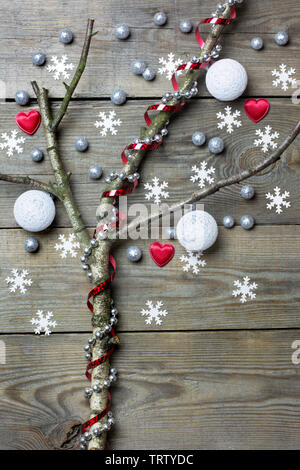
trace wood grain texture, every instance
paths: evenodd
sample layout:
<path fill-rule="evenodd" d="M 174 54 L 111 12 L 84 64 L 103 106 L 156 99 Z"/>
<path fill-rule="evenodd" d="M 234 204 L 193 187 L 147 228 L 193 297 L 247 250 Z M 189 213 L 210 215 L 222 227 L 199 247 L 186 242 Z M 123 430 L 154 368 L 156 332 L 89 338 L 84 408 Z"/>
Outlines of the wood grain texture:
<path fill-rule="evenodd" d="M 187 12 L 186 2 L 178 2 L 174 0 L 149 2 L 143 5 L 135 0 L 127 1 L 121 16 L 118 2 L 113 1 L 107 2 L 90 1 L 86 4 L 80 0 L 65 3 L 59 0 L 43 2 L 27 0 L 23 1 L 17 0 L 6 6 L 0 35 L 0 79 L 6 83 L 7 97 L 12 98 L 17 89 L 26 89 L 30 92 L 30 80 L 36 79 L 51 89 L 51 96 L 60 97 L 64 96 L 64 87 L 61 80 L 55 81 L 44 67 L 34 67 L 31 62 L 32 53 L 37 50 L 43 50 L 47 55 L 49 64 L 51 56 L 66 54 L 75 65 L 79 59 L 87 17 L 95 17 L 98 34 L 93 40 L 87 69 L 77 91 L 77 96 L 86 97 L 109 97 L 113 89 L 118 86 L 124 88 L 130 97 L 161 96 L 163 91 L 170 89 L 170 82 L 159 75 L 153 83 L 148 83 L 140 77 L 135 77 L 130 70 L 131 61 L 140 56 L 157 70 L 159 66 L 158 59 L 172 52 L 185 60 L 199 52 L 199 48 L 193 34 L 182 34 L 179 29 L 179 21 L 188 15 L 194 25 L 214 11 L 217 2 L 213 0 L 203 2 L 189 0 Z M 250 80 L 247 94 L 286 96 L 287 92 L 271 87 L 267 71 L 283 62 L 300 70 L 300 61 L 298 52 L 300 41 L 298 24 L 300 17 L 300 10 L 298 2 L 294 0 L 287 1 L 283 12 L 282 3 L 278 0 L 252 0 L 243 4 L 238 10 L 238 18 L 234 25 L 227 27 L 223 42 L 225 46 L 222 58 L 230 57 L 239 61 L 247 68 Z M 132 30 L 131 38 L 126 41 L 118 41 L 114 36 L 113 27 L 120 22 L 128 23 Z M 59 30 L 68 26 L 73 30 L 75 38 L 72 45 L 64 45 L 59 42 L 57 37 Z M 291 39 L 289 46 L 283 49 L 276 46 L 273 36 L 280 30 L 285 30 L 289 32 Z M 164 27 L 156 27 L 153 22 L 153 14 L 162 9 L 168 14 L 168 24 Z M 250 41 L 254 34 L 263 36 L 265 43 L 265 49 L 259 52 L 251 50 Z M 67 8 L 73 11 L 67 22 L 65 14 Z M 204 38 L 209 26 L 204 24 L 201 28 Z M 208 95 L 203 84 L 200 89 L 200 95 Z M 16 70 L 23 71 L 16 75 Z"/>
<path fill-rule="evenodd" d="M 114 297 L 121 316 L 118 329 L 125 331 L 146 330 L 161 330 L 283 328 L 300 327 L 299 312 L 300 303 L 299 290 L 300 271 L 299 258 L 295 255 L 300 249 L 300 226 L 263 226 L 248 232 L 238 227 L 230 231 L 221 227 L 218 241 L 203 257 L 208 264 L 197 275 L 183 271 L 183 264 L 179 259 L 186 251 L 174 240 L 176 253 L 172 261 L 163 268 L 156 267 L 148 252 L 150 241 L 125 241 L 113 252 L 117 262 L 117 274 L 113 285 Z M 0 230 L 1 261 L 0 306 L 3 313 L 0 317 L 0 331 L 5 332 L 33 332 L 30 320 L 38 309 L 53 311 L 57 324 L 56 332 L 90 331 L 90 314 L 86 306 L 86 298 L 90 287 L 81 269 L 79 257 L 62 259 L 54 248 L 60 230 L 54 229 L 50 233 L 37 235 L 41 245 L 40 253 L 30 256 L 24 251 L 23 244 L 27 234 L 22 231 Z M 5 280 L 13 268 L 28 269 L 33 284 L 25 294 L 9 293 Z M 232 296 L 234 281 L 247 275 L 258 284 L 256 300 L 243 304 Z M 168 313 L 161 326 L 145 324 L 145 318 L 140 315 L 147 300 L 162 300 Z M 140 263 L 132 264 L 126 259 L 126 248 L 131 244 L 137 244 L 143 250 L 143 258 Z M 64 229 L 66 235 L 70 232 Z"/>
<path fill-rule="evenodd" d="M 113 389 L 113 411 L 118 420 L 110 437 L 111 449 L 298 449 L 300 444 L 299 429 L 300 394 L 299 367 L 291 363 L 292 342 L 299 339 L 299 331 L 280 331 L 262 331 L 176 333 L 122 334 L 120 347 L 114 357 L 113 364 L 119 369 L 119 380 Z M 88 411 L 83 392 L 86 383 L 84 377 L 83 345 L 86 341 L 86 335 L 64 335 L 45 337 L 20 336 L 14 335 L 0 337 L 5 341 L 7 354 L 7 365 L 1 365 L 0 405 L 1 411 L 0 440 L 2 449 L 50 449 L 55 446 L 62 429 L 74 428 L 74 424 L 86 419 Z M 66 444 L 71 448 L 75 448 L 77 441 L 75 437 Z"/>
<path fill-rule="evenodd" d="M 230 134 L 223 130 L 217 129 L 217 113 L 224 110 L 224 104 L 205 99 L 195 101 L 179 116 L 173 121 L 164 145 L 156 151 L 148 154 L 142 169 L 141 183 L 134 193 L 128 197 L 128 205 L 147 202 L 143 183 L 151 181 L 154 176 L 158 176 L 169 183 L 169 198 L 165 201 L 169 204 L 179 202 L 199 187 L 190 181 L 191 167 L 204 160 L 216 168 L 215 176 L 216 180 L 236 173 L 261 160 L 265 155 L 260 148 L 254 147 L 255 131 L 269 125 L 281 134 L 277 142 L 282 142 L 291 131 L 299 119 L 299 108 L 288 100 L 272 99 L 270 114 L 259 124 L 255 124 L 247 118 L 243 109 L 244 100 L 232 103 L 232 107 L 241 111 L 242 126 Z M 99 198 L 105 186 L 104 177 L 97 182 L 89 180 L 88 171 L 91 164 L 96 163 L 101 165 L 105 177 L 112 169 L 120 171 L 122 167 L 120 155 L 124 147 L 135 139 L 143 122 L 143 114 L 150 101 L 131 102 L 115 110 L 122 122 L 117 135 L 101 137 L 94 124 L 100 111 L 108 112 L 113 109 L 109 103 L 92 101 L 71 104 L 69 113 L 62 125 L 60 136 L 60 149 L 66 169 L 72 172 L 72 187 L 85 223 L 89 226 L 95 226 L 95 215 Z M 298 224 L 300 204 L 299 174 L 300 162 L 300 139 L 298 138 L 283 155 L 282 161 L 265 171 L 260 175 L 249 180 L 256 190 L 256 198 L 247 202 L 239 196 L 241 185 L 237 185 L 226 188 L 205 199 L 205 207 L 221 223 L 223 216 L 231 213 L 238 221 L 243 214 L 249 212 L 255 217 L 257 224 Z M 0 168 L 2 173 L 37 176 L 44 181 L 49 181 L 51 170 L 47 157 L 41 164 L 32 162 L 29 155 L 32 148 L 39 147 L 46 153 L 44 138 L 41 129 L 32 137 L 26 137 L 23 154 L 9 158 L 1 150 Z M 0 181 L 0 227 L 17 227 L 12 214 L 14 201 L 27 188 Z M 218 156 L 211 155 L 206 145 L 198 149 L 192 144 L 191 137 L 195 130 L 203 130 L 208 139 L 216 135 L 221 136 L 224 140 L 227 149 Z M 273 210 L 267 210 L 265 194 L 273 191 L 275 185 L 290 192 L 291 207 L 279 215 Z M 15 127 L 14 118 L 17 107 L 12 103 L 2 105 L 0 116 L 0 130 L 7 131 Z M 86 135 L 90 144 L 89 150 L 84 153 L 77 152 L 74 147 L 74 139 L 80 135 Z M 56 226 L 70 227 L 70 223 L 62 206 L 58 201 L 57 208 Z"/>

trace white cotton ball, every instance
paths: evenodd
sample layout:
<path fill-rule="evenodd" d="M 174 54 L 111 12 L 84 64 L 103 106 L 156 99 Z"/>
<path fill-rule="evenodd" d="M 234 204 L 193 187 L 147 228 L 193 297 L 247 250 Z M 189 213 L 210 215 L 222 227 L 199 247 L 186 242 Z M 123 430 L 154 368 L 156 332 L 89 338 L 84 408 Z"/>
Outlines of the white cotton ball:
<path fill-rule="evenodd" d="M 218 227 L 214 218 L 208 213 L 204 211 L 197 210 L 189 212 L 182 217 L 177 224 L 176 233 L 179 242 L 187 251 L 202 251 L 207 249 L 215 243 L 218 235 Z"/>
<path fill-rule="evenodd" d="M 37 232 L 42 231 L 49 227 L 53 221 L 55 216 L 55 205 L 50 195 L 45 192 L 37 190 L 29 190 L 20 195 L 15 202 L 14 209 L 14 216 L 17 223 L 24 229 L 31 232 Z"/>
<path fill-rule="evenodd" d="M 214 63 L 208 70 L 206 77 L 206 86 L 209 93 L 215 98 L 221 101 L 233 101 L 240 97 L 244 92 L 247 86 L 248 80 L 247 73 L 244 67 L 237 61 L 230 59 L 223 59 Z"/>

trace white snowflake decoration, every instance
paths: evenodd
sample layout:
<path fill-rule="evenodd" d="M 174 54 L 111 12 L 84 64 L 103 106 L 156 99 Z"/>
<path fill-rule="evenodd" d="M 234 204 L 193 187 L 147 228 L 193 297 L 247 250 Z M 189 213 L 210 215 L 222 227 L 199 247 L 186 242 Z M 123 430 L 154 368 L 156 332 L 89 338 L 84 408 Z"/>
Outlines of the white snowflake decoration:
<path fill-rule="evenodd" d="M 225 114 L 221 112 L 217 113 L 217 118 L 222 120 L 223 121 L 219 122 L 217 127 L 220 129 L 227 128 L 227 133 L 231 134 L 234 130 L 233 126 L 235 126 L 238 128 L 242 126 L 242 122 L 236 118 L 241 115 L 241 112 L 237 110 L 233 112 L 231 106 L 226 106 L 228 107 L 224 108 Z"/>
<path fill-rule="evenodd" d="M 59 60 L 57 56 L 52 56 L 51 58 L 51 62 L 53 62 L 53 65 L 48 65 L 47 67 L 47 71 L 51 73 L 52 72 L 55 80 L 63 79 L 66 80 L 70 78 L 70 74 L 66 71 L 70 70 L 74 70 L 74 65 L 71 63 L 67 64 L 68 57 L 64 54 Z"/>
<path fill-rule="evenodd" d="M 35 331 L 34 329 L 35 334 L 39 334 L 43 331 L 45 335 L 50 335 L 51 333 L 50 327 L 53 328 L 57 326 L 57 322 L 50 319 L 53 317 L 53 313 L 48 311 L 47 314 L 43 314 L 43 310 L 38 310 L 36 316 L 37 314 L 37 318 L 32 318 L 31 320 L 31 324 L 36 325 Z"/>
<path fill-rule="evenodd" d="M 290 208 L 291 204 L 289 201 L 286 201 L 286 198 L 289 198 L 290 194 L 287 190 L 281 194 L 281 190 L 279 187 L 275 187 L 274 190 L 274 194 L 268 193 L 266 194 L 266 198 L 272 202 L 268 203 L 267 204 L 267 209 L 271 210 L 271 209 L 276 207 L 276 213 L 280 214 L 282 211 L 282 207 Z"/>
<path fill-rule="evenodd" d="M 279 71 L 275 69 L 272 72 L 272 76 L 276 77 L 276 78 L 272 83 L 274 87 L 278 87 L 281 83 L 281 87 L 284 91 L 288 90 L 289 86 L 293 86 L 292 87 L 296 85 L 296 79 L 291 77 L 296 73 L 296 72 L 294 68 L 289 68 L 291 69 L 287 70 L 287 66 L 285 64 L 281 64 L 279 67 Z"/>
<path fill-rule="evenodd" d="M 12 277 L 8 277 L 6 278 L 6 282 L 9 286 L 10 283 L 11 285 L 9 288 L 10 292 L 16 292 L 19 288 L 19 290 L 23 295 L 27 291 L 26 286 L 30 286 L 32 285 L 32 281 L 33 280 L 25 278 L 28 276 L 29 272 L 26 270 L 20 270 L 20 274 L 18 269 L 13 269 L 11 273 L 12 273 Z"/>
<path fill-rule="evenodd" d="M 105 112 L 99 112 L 100 121 L 96 121 L 94 125 L 98 130 L 98 128 L 102 128 L 99 134 L 103 137 L 107 135 L 108 131 L 110 131 L 111 135 L 116 135 L 117 131 L 116 127 L 120 126 L 123 122 L 119 119 L 115 119 L 116 115 L 115 111 L 110 111 L 107 116 Z"/>
<path fill-rule="evenodd" d="M 141 312 L 142 316 L 147 316 L 146 321 L 145 319 L 146 324 L 150 325 L 153 320 L 156 324 L 157 325 L 161 325 L 162 321 L 161 317 L 165 317 L 168 313 L 166 310 L 162 310 L 161 307 L 163 306 L 163 302 L 159 301 L 156 302 L 155 306 L 152 301 L 148 300 L 146 303 L 147 309 L 142 309 Z"/>
<path fill-rule="evenodd" d="M 197 252 L 187 251 L 187 256 L 183 255 L 180 257 L 180 261 L 181 261 L 186 264 L 183 267 L 183 271 L 188 273 L 191 268 L 193 273 L 194 274 L 198 274 L 200 270 L 199 268 L 201 267 L 205 267 L 206 265 L 206 261 L 201 259 L 201 257 L 204 254 L 200 251 Z"/>
<path fill-rule="evenodd" d="M 19 153 L 17 154 L 23 153 L 23 148 L 20 144 L 26 143 L 25 142 L 25 138 L 23 137 L 17 137 L 19 131 L 15 130 L 11 130 L 13 131 L 10 131 L 10 135 L 6 132 L 1 134 L 1 138 L 4 142 L 0 142 L 0 149 L 2 150 L 6 149 L 6 153 L 8 157 L 12 157 L 14 153 L 15 152 Z"/>
<path fill-rule="evenodd" d="M 260 138 L 255 140 L 254 142 L 255 146 L 259 146 L 262 145 L 262 149 L 265 154 L 269 149 L 270 146 L 272 149 L 276 149 L 278 145 L 278 143 L 274 142 L 274 139 L 276 139 L 279 137 L 279 133 L 275 132 L 271 133 L 272 129 L 269 125 L 265 127 L 265 132 L 264 132 L 260 129 L 256 130 L 256 135 L 260 137 Z"/>
<path fill-rule="evenodd" d="M 237 289 L 232 291 L 232 295 L 235 297 L 241 296 L 240 301 L 241 303 L 245 303 L 248 299 L 252 300 L 256 298 L 256 294 L 252 291 L 257 289 L 258 285 L 255 283 L 249 284 L 250 278 L 247 276 L 245 276 L 242 282 L 238 280 L 234 281 L 234 286 L 238 288 Z"/>
<path fill-rule="evenodd" d="M 68 238 L 64 237 L 66 236 L 62 234 L 58 237 L 61 243 L 56 243 L 54 247 L 57 251 L 61 249 L 61 251 L 60 255 L 62 259 L 66 258 L 69 253 L 73 259 L 75 257 L 77 256 L 77 249 L 80 248 L 80 244 L 76 239 L 75 234 L 70 234 Z"/>
<path fill-rule="evenodd" d="M 164 191 L 168 186 L 168 182 L 164 181 L 160 184 L 159 182 L 159 178 L 155 177 L 152 180 L 152 184 L 150 183 L 146 183 L 144 184 L 144 188 L 150 191 L 144 195 L 147 200 L 151 200 L 153 198 L 155 204 L 159 204 L 161 202 L 161 198 L 165 198 L 165 199 L 169 197 L 169 192 Z"/>
<path fill-rule="evenodd" d="M 175 60 L 175 56 L 173 53 L 169 53 L 167 59 L 162 58 L 164 57 L 159 58 L 159 63 L 163 66 L 158 69 L 158 73 L 162 75 L 165 74 L 170 81 L 173 75 L 176 71 L 179 65 L 183 64 L 183 60 L 179 58 Z M 183 72 L 178 70 L 177 75 L 179 75 Z"/>
<path fill-rule="evenodd" d="M 211 175 L 215 173 L 215 168 L 213 167 L 207 168 L 207 163 L 208 162 L 204 161 L 200 163 L 200 168 L 195 165 L 192 167 L 192 171 L 196 174 L 191 176 L 190 180 L 194 183 L 198 181 L 199 182 L 198 187 L 203 188 L 204 187 L 206 182 L 210 184 L 214 182 L 214 178 Z"/>

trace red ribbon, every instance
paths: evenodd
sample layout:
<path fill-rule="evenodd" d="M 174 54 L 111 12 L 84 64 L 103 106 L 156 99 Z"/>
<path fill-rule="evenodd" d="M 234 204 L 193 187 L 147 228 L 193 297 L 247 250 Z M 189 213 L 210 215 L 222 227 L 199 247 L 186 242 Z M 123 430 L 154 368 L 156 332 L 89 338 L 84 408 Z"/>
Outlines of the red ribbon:
<path fill-rule="evenodd" d="M 222 24 L 226 25 L 232 22 L 236 17 L 236 11 L 234 6 L 231 11 L 230 18 L 207 18 L 201 21 L 197 26 L 195 32 L 195 36 L 201 50 L 203 47 L 204 41 L 200 33 L 199 28 L 200 24 Z M 174 90 L 177 91 L 179 87 L 176 78 L 176 72 L 181 70 L 188 69 L 188 70 L 193 69 L 191 70 L 206 68 L 211 61 L 211 57 L 208 62 L 196 63 L 192 63 L 192 62 L 185 64 L 180 65 L 176 70 L 173 75 L 171 81 Z"/>
<path fill-rule="evenodd" d="M 101 293 L 110 286 L 114 279 L 116 270 L 116 262 L 112 255 L 109 255 L 109 261 L 113 268 L 112 274 L 104 281 L 90 291 L 88 295 L 87 304 L 89 309 L 93 314 L 93 305 L 90 299 Z M 230 18 L 206 18 L 199 23 L 195 31 L 196 39 L 201 49 L 204 45 L 204 41 L 199 31 L 199 25 L 205 23 L 218 24 L 222 24 L 226 25 L 236 18 L 236 12 L 234 6 L 231 11 Z M 161 145 L 162 141 L 158 142 L 152 142 L 148 144 L 141 142 L 130 144 L 123 149 L 121 156 L 123 164 L 126 165 L 128 161 L 126 154 L 126 150 L 146 150 L 148 151 L 155 150 Z M 154 110 L 163 111 L 176 112 L 182 109 L 185 103 L 181 103 L 178 105 L 173 105 L 156 104 L 148 107 L 144 115 L 147 126 L 150 126 L 151 122 L 148 112 Z M 106 408 L 89 420 L 82 424 L 81 429 L 83 435 L 89 427 L 98 422 L 107 414 L 111 406 L 111 395 L 108 391 L 108 400 Z M 86 377 L 91 382 L 91 374 L 89 370 L 94 368 L 105 362 L 113 353 L 115 348 L 113 346 L 105 355 L 89 363 L 86 369 Z M 101 197 L 117 197 L 132 193 L 138 184 L 137 179 L 130 188 L 111 190 L 103 192 Z M 186 69 L 199 69 L 204 68 L 208 65 L 210 61 L 203 63 L 193 63 L 183 64 L 178 67 L 176 71 Z M 172 84 L 175 91 L 179 88 L 176 78 L 176 72 L 172 75 Z M 94 235 L 103 228 L 103 226 L 96 228 Z M 111 328 L 111 335 L 115 337 L 115 332 Z"/>

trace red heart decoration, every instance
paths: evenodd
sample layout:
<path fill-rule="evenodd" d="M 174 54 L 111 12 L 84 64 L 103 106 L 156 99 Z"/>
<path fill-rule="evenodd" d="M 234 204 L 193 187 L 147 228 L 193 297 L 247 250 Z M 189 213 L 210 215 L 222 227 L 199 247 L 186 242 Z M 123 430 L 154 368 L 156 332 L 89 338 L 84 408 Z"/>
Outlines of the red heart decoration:
<path fill-rule="evenodd" d="M 175 252 L 174 246 L 171 244 L 165 243 L 167 244 L 162 244 L 159 242 L 154 242 L 150 245 L 149 249 L 150 255 L 152 259 L 158 266 L 162 267 L 169 263 L 173 257 Z"/>
<path fill-rule="evenodd" d="M 39 112 L 35 110 L 31 110 L 28 112 L 19 112 L 16 116 L 16 120 L 17 124 L 22 131 L 30 135 L 34 134 L 37 130 L 39 127 L 41 120 L 41 116 Z"/>
<path fill-rule="evenodd" d="M 257 100 L 253 98 L 249 99 L 245 102 L 244 107 L 246 113 L 249 118 L 256 123 L 263 119 L 268 113 L 270 108 L 270 104 L 269 101 L 263 98 Z"/>

